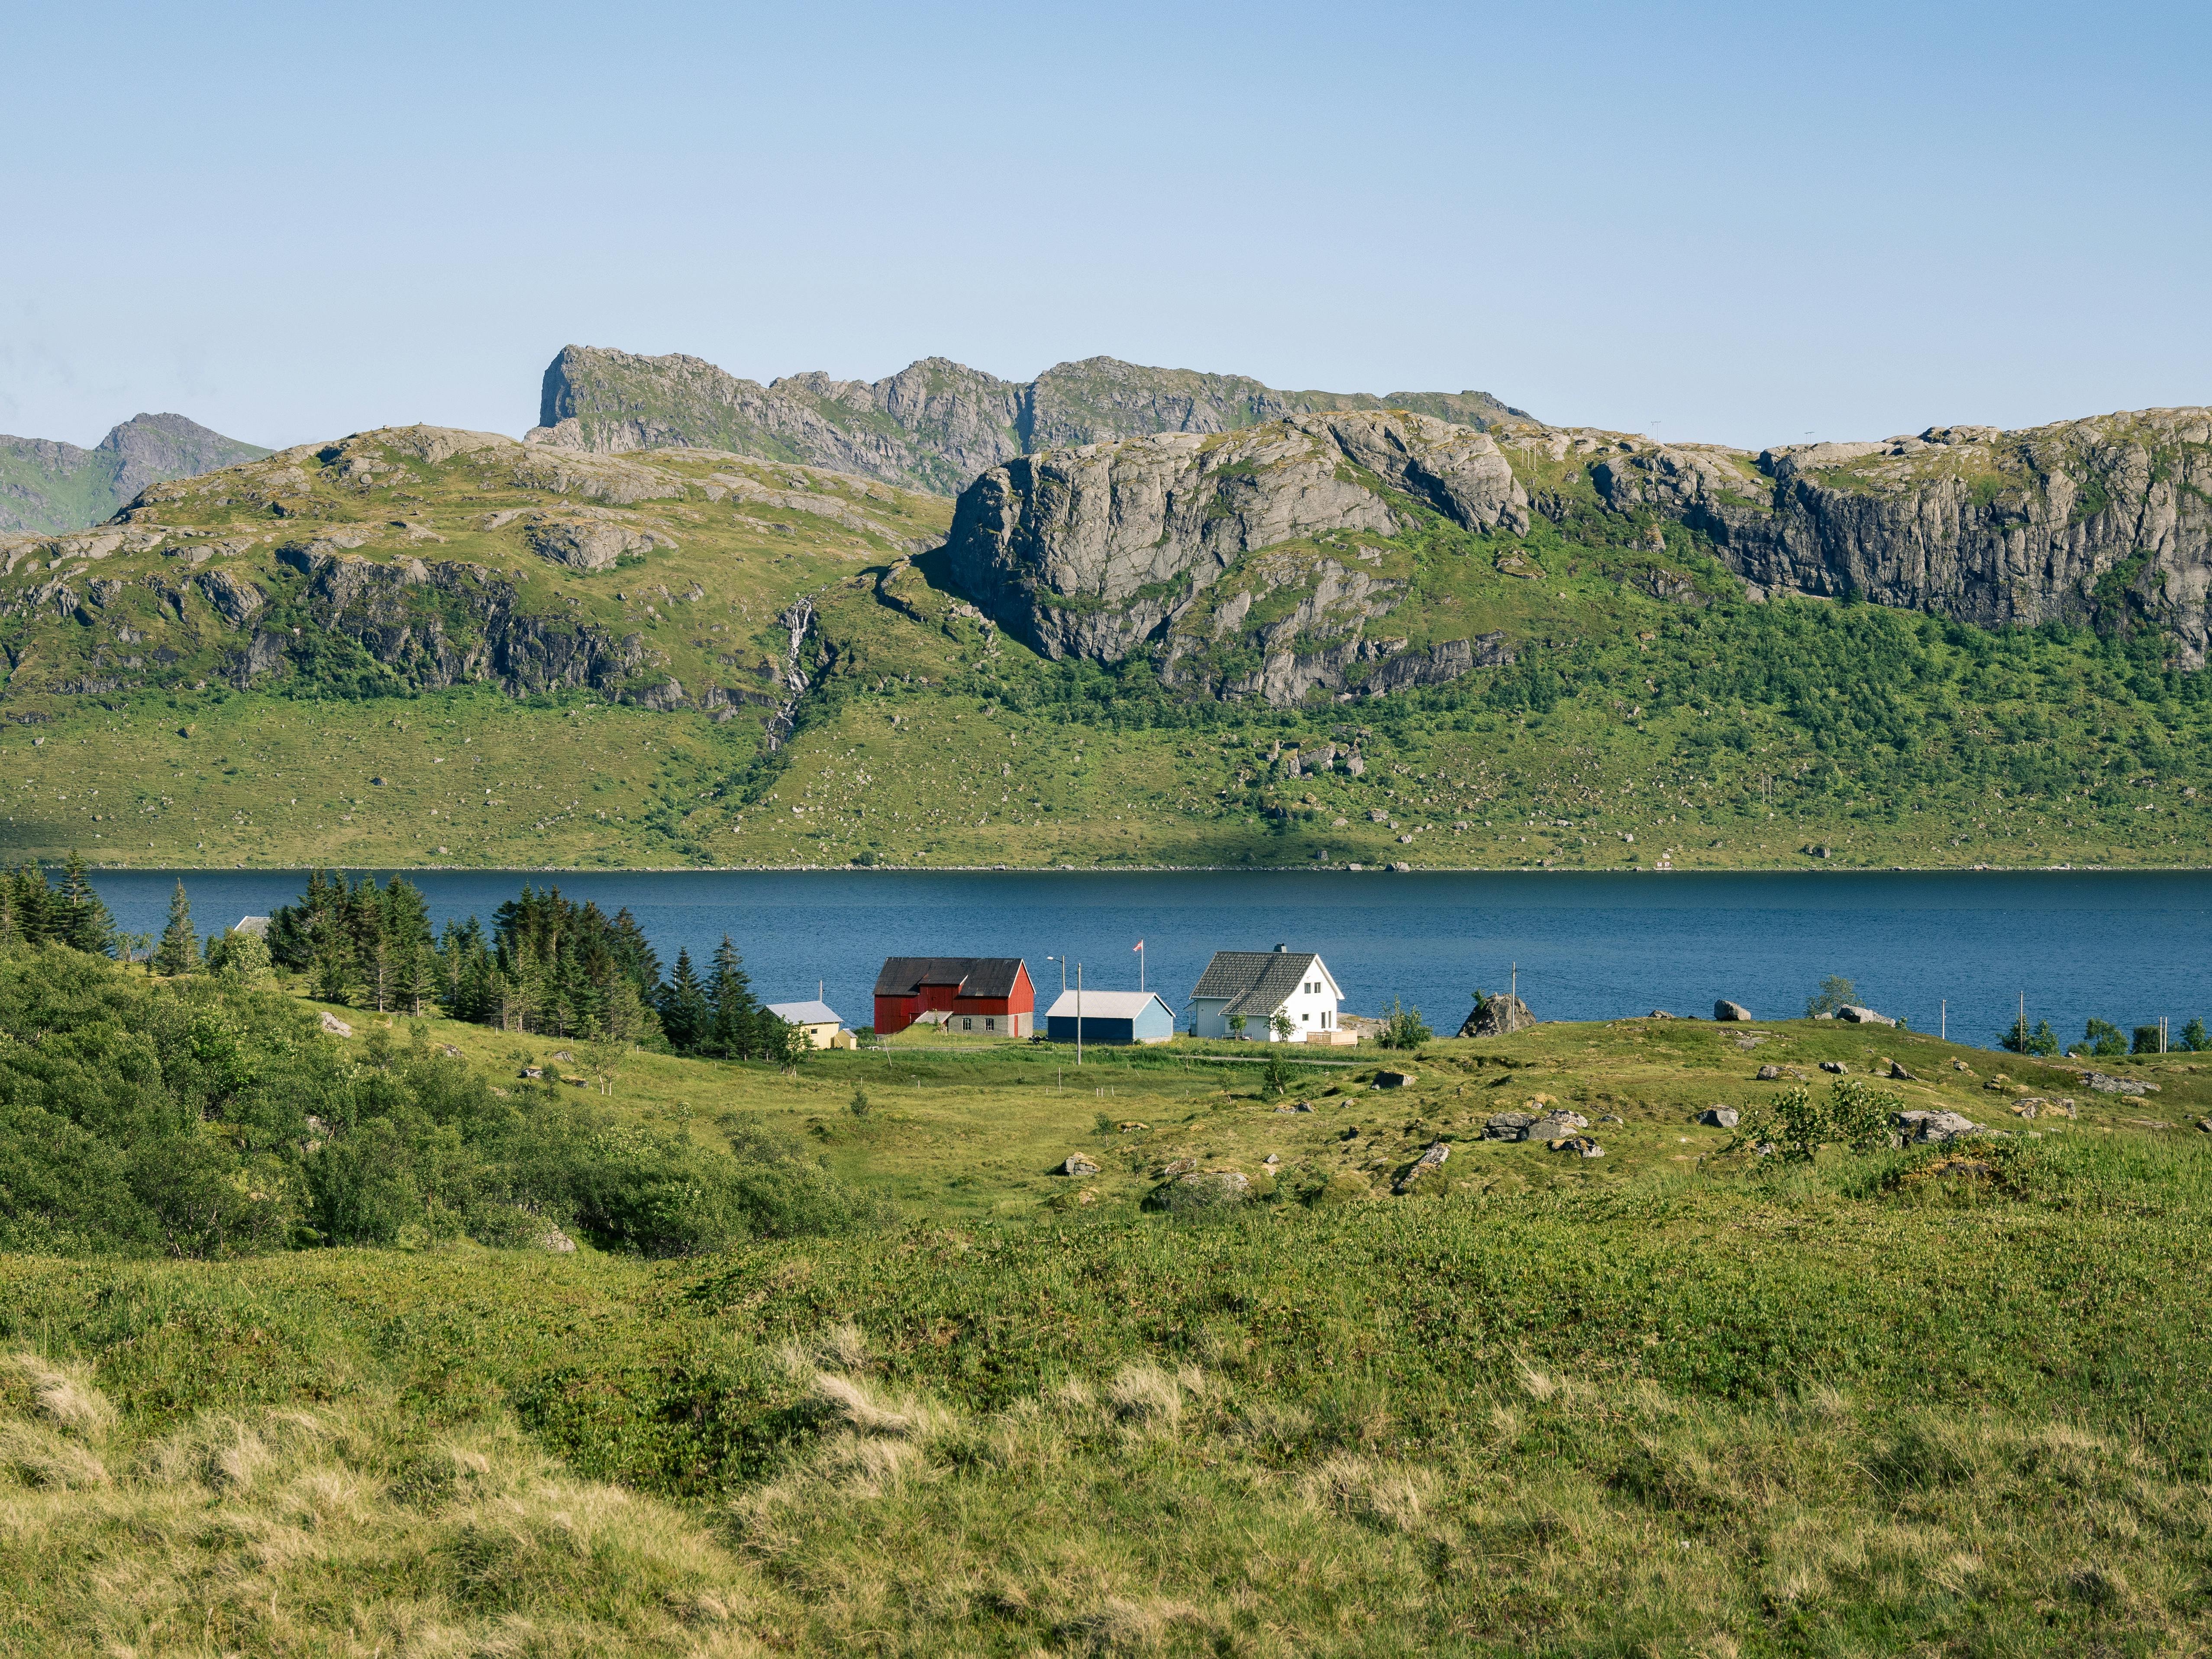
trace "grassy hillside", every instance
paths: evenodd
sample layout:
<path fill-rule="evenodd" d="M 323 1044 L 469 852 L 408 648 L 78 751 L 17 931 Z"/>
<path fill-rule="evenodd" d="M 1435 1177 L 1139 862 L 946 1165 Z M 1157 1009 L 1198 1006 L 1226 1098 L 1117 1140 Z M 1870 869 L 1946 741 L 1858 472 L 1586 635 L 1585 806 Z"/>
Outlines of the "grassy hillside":
<path fill-rule="evenodd" d="M 792 1079 L 767 1068 L 637 1056 L 605 1102 L 607 1132 L 688 1139 L 702 1170 L 791 1144 L 895 1216 L 655 1262 L 582 1229 L 574 1254 L 486 1248 L 433 1227 L 393 1249 L 306 1249 L 222 1259 L 0 1256 L 0 1640 L 24 1650 L 630 1653 L 2181 1653 L 2203 1647 L 2207 1334 L 2185 1286 L 2203 1274 L 2212 1079 L 2186 1057 L 2128 1062 L 2161 1092 L 2136 1100 L 2084 1093 L 2069 1073 L 1906 1035 L 1797 1021 L 1740 1028 L 1639 1019 L 1425 1046 L 1407 1090 L 1373 1091 L 1374 1054 L 1266 1090 L 1262 1067 L 1209 1061 L 1202 1044 L 1090 1059 L 1029 1045 L 816 1055 Z M 1904 1063 L 1898 1102 L 1965 1110 L 2012 1139 L 1790 1163 L 1735 1152 L 1695 1112 L 1765 1095 L 1755 1066 Z M 374 1076 L 412 1076 L 404 1021 L 386 1038 L 304 1039 L 357 1063 L 356 1137 L 383 1111 L 431 1156 L 440 1143 Z M 514 1076 L 554 1057 L 544 1042 L 429 1020 L 419 1034 L 522 1102 L 559 1092 Z M 1588 1115 L 1601 1159 L 1479 1139 L 1486 1118 L 1542 1095 Z M 1143 1206 L 1181 1160 L 1249 1175 L 1250 1204 L 1174 1214 Z M 279 1018 L 195 982 L 179 988 L 186 1047 Z M 1389 1191 L 1419 1149 L 1449 1145 L 1443 1176 Z M 2021 1094 L 2075 1101 L 2078 1117 L 2014 1115 Z M 192 1133 L 230 1137 L 252 1115 L 223 1111 Z M 1094 1178 L 1048 1173 L 1074 1152 L 1101 1166 Z M 9 1157 L 27 1097 L 0 1112 Z"/>
<path fill-rule="evenodd" d="M 46 858 L 75 847 L 112 864 L 601 865 L 1409 863 L 1425 867 L 1792 867 L 1826 860 L 1855 866 L 2194 865 L 2204 858 L 2212 785 L 2212 681 L 2166 666 L 2160 639 L 2057 628 L 1999 634 L 1873 605 L 1749 602 L 1696 535 L 1601 511 L 1586 481 L 1513 451 L 1557 511 L 1523 536 L 1468 534 L 1418 513 L 1401 533 L 1291 544 L 1246 556 L 1154 657 L 1114 667 L 1044 660 L 984 623 L 930 555 L 948 504 L 839 475 L 685 450 L 619 459 L 540 452 L 499 440 L 415 428 L 357 438 L 151 491 L 131 520 L 96 536 L 9 544 L 0 632 L 10 663 L 0 735 L 0 848 Z M 1197 690 L 1255 665 L 1212 618 L 1250 592 L 1247 625 L 1292 612 L 1333 561 L 1405 584 L 1403 602 L 1369 631 L 1429 642 L 1501 632 L 1517 659 L 1441 687 L 1284 709 Z M 627 550 L 599 570 L 558 563 L 542 550 L 551 534 L 608 534 Z M 1279 756 L 1358 747 L 1364 775 L 1294 775 Z M 328 590 L 358 559 L 381 585 L 342 607 Z M 817 608 L 795 650 L 786 614 L 800 599 Z M 767 732 L 785 701 L 795 731 L 772 753 Z"/>

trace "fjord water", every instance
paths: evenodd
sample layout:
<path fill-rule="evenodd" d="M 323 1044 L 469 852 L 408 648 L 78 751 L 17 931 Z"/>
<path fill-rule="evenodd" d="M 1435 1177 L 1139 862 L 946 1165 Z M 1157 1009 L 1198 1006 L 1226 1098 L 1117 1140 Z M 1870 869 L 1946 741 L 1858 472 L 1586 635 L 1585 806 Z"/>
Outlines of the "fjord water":
<path fill-rule="evenodd" d="M 1060 988 L 1060 954 L 1084 963 L 1087 986 L 1135 988 L 1138 939 L 1146 941 L 1145 981 L 1178 1012 L 1214 948 L 1317 950 L 1346 992 L 1348 1012 L 1373 1013 L 1399 996 L 1447 1035 L 1467 1013 L 1473 989 L 1504 990 L 1517 962 L 1521 993 L 1540 1018 L 1605 1018 L 1660 1010 L 1704 1016 L 1724 996 L 1768 1018 L 1795 1015 L 1825 974 L 1852 978 L 1863 1001 L 1932 1033 L 1945 1017 L 1953 1039 L 1987 1046 L 2013 1020 L 2019 997 L 2070 1042 L 2091 1014 L 2128 1026 L 2169 1015 L 2176 1034 L 2191 1015 L 2212 1018 L 2212 872 L 1848 872 L 1753 874 L 741 872 L 575 873 L 414 872 L 437 921 L 491 914 L 527 881 L 636 915 L 667 966 L 684 946 L 702 964 L 726 931 L 738 943 L 758 993 L 771 1001 L 812 998 L 818 981 L 849 1024 L 868 1023 L 875 971 L 885 955 L 1023 955 L 1046 1003 Z M 294 898 L 305 883 L 298 872 L 182 872 L 201 935 Z M 124 929 L 159 933 L 179 872 L 102 872 L 97 884 Z"/>

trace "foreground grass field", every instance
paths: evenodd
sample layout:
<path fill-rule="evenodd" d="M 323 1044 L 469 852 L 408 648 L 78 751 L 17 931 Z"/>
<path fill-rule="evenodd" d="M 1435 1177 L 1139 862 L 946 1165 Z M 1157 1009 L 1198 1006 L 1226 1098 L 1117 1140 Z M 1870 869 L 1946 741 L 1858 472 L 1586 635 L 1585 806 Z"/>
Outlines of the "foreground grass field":
<path fill-rule="evenodd" d="M 1624 1020 L 1427 1046 L 1402 1090 L 1370 1089 L 1376 1054 L 1265 1088 L 1262 1067 L 1209 1060 L 1202 1045 L 1073 1058 L 1048 1048 L 817 1055 L 798 1073 L 635 1055 L 604 1103 L 617 1119 L 721 1146 L 780 1136 L 895 1209 L 878 1227 L 657 1262 L 595 1250 L 313 1249 L 222 1261 L 0 1257 L 0 1648 L 124 1654 L 1079 1653 L 2177 1654 L 2212 1644 L 2206 1269 L 2212 1079 L 2188 1055 L 2113 1064 L 2156 1094 L 2092 1094 L 2069 1069 L 1836 1024 Z M 1962 1111 L 2010 1138 L 1788 1164 L 1735 1152 L 1697 1113 L 1771 1094 L 1757 1066 L 1818 1067 L 1884 1073 L 1904 1104 Z M 1480 1139 L 1485 1119 L 1542 1097 L 1588 1116 L 1601 1159 Z M 421 1032 L 513 1089 L 522 1065 L 562 1066 L 557 1042 L 429 1020 Z M 1247 1175 L 1254 1202 L 1176 1215 L 1144 1207 L 1181 1162 Z M 1443 1176 L 1390 1191 L 1416 1153 L 1450 1145 Z M 1078 1152 L 1097 1175 L 1052 1174 Z"/>

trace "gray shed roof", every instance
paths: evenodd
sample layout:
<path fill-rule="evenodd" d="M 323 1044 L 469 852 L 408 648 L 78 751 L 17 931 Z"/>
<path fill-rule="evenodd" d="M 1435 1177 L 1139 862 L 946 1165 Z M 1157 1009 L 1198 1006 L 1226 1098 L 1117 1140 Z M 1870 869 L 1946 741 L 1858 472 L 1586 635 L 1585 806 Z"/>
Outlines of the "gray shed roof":
<path fill-rule="evenodd" d="M 1268 1015 L 1297 992 L 1319 959 L 1315 952 L 1259 951 L 1216 951 L 1193 994 L 1194 1000 L 1227 999 L 1223 1014 Z"/>
<path fill-rule="evenodd" d="M 767 1005 L 769 1012 L 788 1024 L 827 1024 L 842 1026 L 842 1018 L 824 1002 L 818 1000 L 802 1001 Z"/>

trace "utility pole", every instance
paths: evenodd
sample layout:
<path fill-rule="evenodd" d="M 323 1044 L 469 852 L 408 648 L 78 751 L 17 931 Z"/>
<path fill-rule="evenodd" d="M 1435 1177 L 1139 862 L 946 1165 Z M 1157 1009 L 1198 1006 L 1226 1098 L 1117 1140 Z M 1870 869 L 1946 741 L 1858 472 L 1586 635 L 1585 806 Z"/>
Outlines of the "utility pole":
<path fill-rule="evenodd" d="M 1939 1027 L 1939 1040 L 1948 1042 L 1948 999 L 1940 1000 Z"/>
<path fill-rule="evenodd" d="M 1510 973 L 1510 987 L 1509 994 L 1512 1000 L 1517 1004 L 1517 961 L 1511 963 Z"/>
<path fill-rule="evenodd" d="M 1077 963 L 1076 1011 L 1077 1061 L 1079 1067 L 1083 1063 L 1083 964 Z"/>
<path fill-rule="evenodd" d="M 2027 1029 L 2025 1019 L 2024 989 L 2020 993 L 2020 1003 L 2019 1021 L 2017 1029 L 2021 1043 L 2020 1052 L 2024 1054 L 2027 1052 Z"/>

